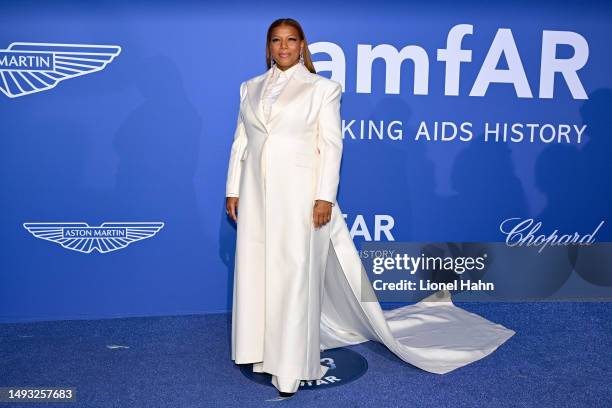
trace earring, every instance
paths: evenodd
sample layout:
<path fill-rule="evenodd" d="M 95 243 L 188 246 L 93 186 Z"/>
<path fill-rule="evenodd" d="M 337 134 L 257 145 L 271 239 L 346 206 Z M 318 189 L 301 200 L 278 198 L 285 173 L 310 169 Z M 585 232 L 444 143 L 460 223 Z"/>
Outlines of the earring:
<path fill-rule="evenodd" d="M 270 56 L 271 66 L 272 66 L 276 65 L 276 61 L 271 57 Z"/>
<path fill-rule="evenodd" d="M 304 48 L 301 48 L 300 53 L 300 58 L 299 62 L 302 64 L 304 64 L 303 49 Z"/>

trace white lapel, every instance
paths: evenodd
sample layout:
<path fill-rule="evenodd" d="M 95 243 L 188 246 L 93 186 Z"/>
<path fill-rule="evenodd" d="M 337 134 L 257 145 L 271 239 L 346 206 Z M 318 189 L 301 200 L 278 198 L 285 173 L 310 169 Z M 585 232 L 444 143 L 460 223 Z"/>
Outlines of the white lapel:
<path fill-rule="evenodd" d="M 274 103 L 272 103 L 269 121 L 265 120 L 261 101 L 262 95 L 270 76 L 272 68 L 271 68 L 251 82 L 247 90 L 249 97 L 249 101 L 253 110 L 256 114 L 257 119 L 265 128 L 269 134 L 273 121 L 287 104 L 302 92 L 311 80 L 310 71 L 302 64 L 298 62 L 298 66 L 286 85 L 284 87 Z"/>
<path fill-rule="evenodd" d="M 270 131 L 264 119 L 263 110 L 261 102 L 262 95 L 271 73 L 272 67 L 263 74 L 255 78 L 251 81 L 247 82 L 247 94 L 252 110 L 255 114 L 256 117 L 263 127 Z"/>
<path fill-rule="evenodd" d="M 284 87 L 274 103 L 272 105 L 270 114 L 269 123 L 272 123 L 280 111 L 282 113 L 283 108 L 303 91 L 308 83 L 309 78 L 307 74 L 309 71 L 304 65 L 298 62 L 298 66 L 288 82 Z"/>

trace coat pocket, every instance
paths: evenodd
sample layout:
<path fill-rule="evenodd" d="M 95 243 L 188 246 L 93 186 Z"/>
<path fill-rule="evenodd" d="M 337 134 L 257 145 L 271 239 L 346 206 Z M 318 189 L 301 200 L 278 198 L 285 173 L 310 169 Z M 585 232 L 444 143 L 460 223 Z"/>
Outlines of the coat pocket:
<path fill-rule="evenodd" d="M 295 155 L 295 165 L 301 167 L 305 167 L 310 168 L 314 167 L 314 160 L 315 158 L 314 153 L 308 153 L 296 152 Z"/>

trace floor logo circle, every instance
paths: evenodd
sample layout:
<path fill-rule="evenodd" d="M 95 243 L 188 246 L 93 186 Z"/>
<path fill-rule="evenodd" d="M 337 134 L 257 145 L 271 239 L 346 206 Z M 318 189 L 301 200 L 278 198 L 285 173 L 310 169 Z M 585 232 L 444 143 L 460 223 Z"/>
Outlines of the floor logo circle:
<path fill-rule="evenodd" d="M 366 372 L 368 367 L 367 360 L 357 352 L 344 348 L 336 348 L 326 351 L 322 351 L 320 357 L 321 364 L 330 367 L 323 378 L 319 380 L 303 380 L 300 386 L 300 390 L 307 390 L 325 388 L 346 384 L 359 378 Z M 252 364 L 243 364 L 240 369 L 243 374 L 255 382 L 271 386 L 271 375 L 266 373 L 252 372 Z"/>

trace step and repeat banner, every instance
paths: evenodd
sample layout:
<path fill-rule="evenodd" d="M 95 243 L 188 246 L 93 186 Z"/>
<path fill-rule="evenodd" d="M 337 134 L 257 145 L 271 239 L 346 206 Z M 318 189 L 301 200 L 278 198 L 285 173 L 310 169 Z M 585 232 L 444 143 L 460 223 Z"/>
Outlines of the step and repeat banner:
<path fill-rule="evenodd" d="M 225 177 L 239 104 L 239 83 L 265 71 L 265 32 L 273 19 L 292 17 L 302 23 L 318 73 L 341 83 L 344 151 L 338 200 L 357 247 L 376 242 L 515 242 L 517 237 L 586 236 L 593 242 L 610 242 L 612 123 L 612 58 L 608 42 L 612 35 L 612 5 L 604 2 L 449 2 L 264 2 L 145 2 L 3 1 L 0 22 L 0 157 L 1 221 L 0 322 L 225 312 L 231 309 L 236 228 L 225 212 Z"/>

